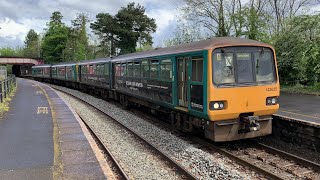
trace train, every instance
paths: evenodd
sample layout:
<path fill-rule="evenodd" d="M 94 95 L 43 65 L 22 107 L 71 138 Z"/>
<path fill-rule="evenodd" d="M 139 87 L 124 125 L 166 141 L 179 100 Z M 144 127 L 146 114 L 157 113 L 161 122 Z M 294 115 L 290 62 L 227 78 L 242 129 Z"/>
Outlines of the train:
<path fill-rule="evenodd" d="M 114 57 L 55 64 L 45 64 L 32 67 L 32 75 L 35 80 L 43 81 L 73 88 L 86 92 L 94 93 L 107 100 L 112 99 L 119 102 L 125 107 L 133 106 L 147 108 L 151 112 L 166 118 L 171 124 L 175 128 L 188 133 L 201 134 L 206 138 L 215 142 L 231 141 L 264 136 L 272 134 L 272 115 L 280 108 L 277 100 L 280 94 L 280 88 L 275 51 L 272 46 L 258 41 L 248 39 L 232 37 L 219 37 L 170 47 L 121 55 Z"/>

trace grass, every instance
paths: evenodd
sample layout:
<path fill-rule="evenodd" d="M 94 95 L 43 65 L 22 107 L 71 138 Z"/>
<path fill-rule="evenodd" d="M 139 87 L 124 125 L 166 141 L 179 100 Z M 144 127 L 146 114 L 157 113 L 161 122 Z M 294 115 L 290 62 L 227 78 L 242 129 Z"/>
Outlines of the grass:
<path fill-rule="evenodd" d="M 283 85 L 279 86 L 281 87 L 281 92 L 291 93 L 296 94 L 304 94 L 320 96 L 320 84 L 317 84 L 313 86 L 306 86 L 298 84 L 298 85 L 291 86 L 287 85 Z"/>
<path fill-rule="evenodd" d="M 3 103 L 0 103 L 0 118 L 8 111 L 9 111 L 10 108 L 9 107 L 10 101 L 11 103 L 12 98 L 15 94 L 16 90 L 16 86 L 15 88 L 14 86 L 8 97 L 4 99 Z"/>

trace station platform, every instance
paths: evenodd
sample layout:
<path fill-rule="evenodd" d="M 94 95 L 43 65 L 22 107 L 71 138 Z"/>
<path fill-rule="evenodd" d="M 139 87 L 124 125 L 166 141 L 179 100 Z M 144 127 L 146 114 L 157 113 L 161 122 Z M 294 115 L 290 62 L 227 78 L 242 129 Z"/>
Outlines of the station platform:
<path fill-rule="evenodd" d="M 280 97 L 279 97 L 278 101 L 280 105 L 280 108 L 275 115 L 278 116 L 288 119 L 299 121 L 309 124 L 317 125 L 320 126 L 320 96 L 308 95 L 295 94 L 285 93 L 281 93 Z"/>
<path fill-rule="evenodd" d="M 115 179 L 111 170 L 105 161 L 104 156 L 99 149 L 86 128 L 72 108 L 62 100 L 52 88 L 36 81 L 17 78 L 17 91 L 10 104 L 10 109 L 0 120 L 0 179 Z"/>

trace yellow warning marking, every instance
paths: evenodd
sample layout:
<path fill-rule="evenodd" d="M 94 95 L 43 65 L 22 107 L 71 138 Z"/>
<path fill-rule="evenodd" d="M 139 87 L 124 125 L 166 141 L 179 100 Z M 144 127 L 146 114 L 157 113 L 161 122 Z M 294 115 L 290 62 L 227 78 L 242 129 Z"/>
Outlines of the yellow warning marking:
<path fill-rule="evenodd" d="M 303 116 L 316 119 L 320 119 L 320 117 L 319 117 L 308 115 L 298 113 L 290 112 L 291 111 L 278 110 L 278 111 L 287 113 L 292 114 Z"/>
<path fill-rule="evenodd" d="M 37 114 L 48 114 L 48 107 L 38 107 Z"/>
<path fill-rule="evenodd" d="M 37 96 L 38 95 L 41 94 L 43 94 L 43 91 L 40 90 L 36 91 Z"/>

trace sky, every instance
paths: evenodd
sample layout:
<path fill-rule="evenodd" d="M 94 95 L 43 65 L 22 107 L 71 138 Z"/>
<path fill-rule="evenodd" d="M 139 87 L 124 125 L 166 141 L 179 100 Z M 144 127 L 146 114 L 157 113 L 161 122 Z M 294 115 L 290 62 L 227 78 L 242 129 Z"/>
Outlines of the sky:
<path fill-rule="evenodd" d="M 156 32 L 152 34 L 154 43 L 153 46 L 161 46 L 164 40 L 171 36 L 176 26 L 177 16 L 176 18 L 177 8 L 182 1 L 183 0 L 106 0 L 30 0 L 0 0 L 0 47 L 12 47 L 23 46 L 26 34 L 30 29 L 34 29 L 38 33 L 43 33 L 47 23 L 53 11 L 60 11 L 63 16 L 63 22 L 70 26 L 72 20 L 76 18 L 77 13 L 84 13 L 88 15 L 91 20 L 95 21 L 95 16 L 99 13 L 108 13 L 115 15 L 121 7 L 125 7 L 128 3 L 133 2 L 138 3 L 146 8 L 146 14 L 150 17 L 155 19 L 158 27 Z"/>
<path fill-rule="evenodd" d="M 152 34 L 154 43 L 154 47 L 162 46 L 164 40 L 172 37 L 175 28 L 177 24 L 178 7 L 183 3 L 183 0 L 0 0 L 0 47 L 12 47 L 23 46 L 23 42 L 27 33 L 30 29 L 34 29 L 38 33 L 43 33 L 47 23 L 53 11 L 60 11 L 64 17 L 63 20 L 67 25 L 70 25 L 71 20 L 75 19 L 77 13 L 86 13 L 91 20 L 95 20 L 95 16 L 99 13 L 108 13 L 115 15 L 120 8 L 125 6 L 132 1 L 138 3 L 146 8 L 146 14 L 150 17 L 154 18 L 158 27 L 156 32 Z M 320 5 L 312 8 L 312 10 L 320 11 Z"/>

